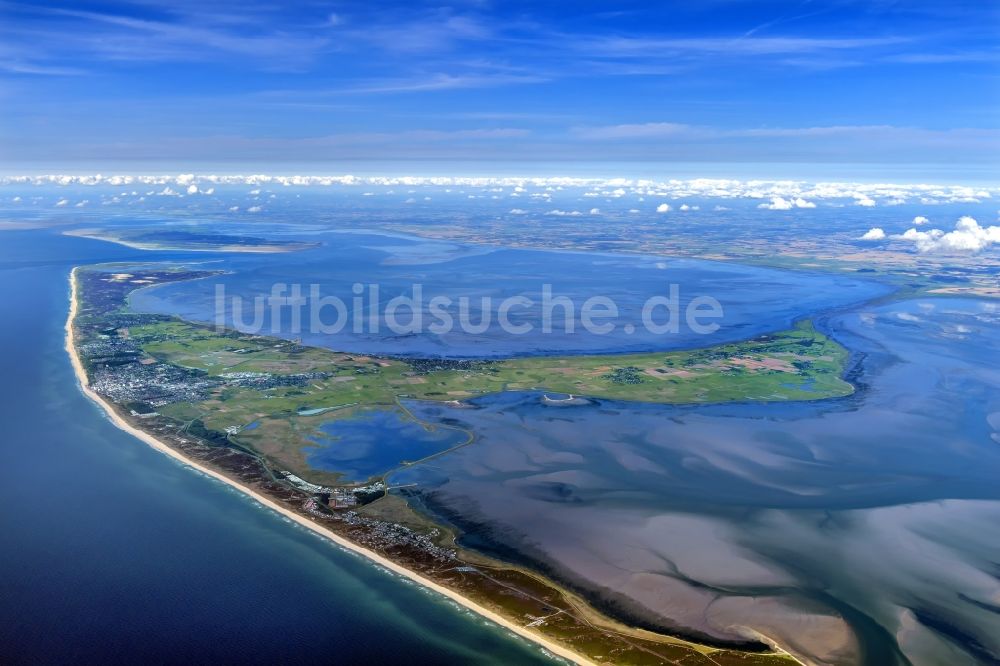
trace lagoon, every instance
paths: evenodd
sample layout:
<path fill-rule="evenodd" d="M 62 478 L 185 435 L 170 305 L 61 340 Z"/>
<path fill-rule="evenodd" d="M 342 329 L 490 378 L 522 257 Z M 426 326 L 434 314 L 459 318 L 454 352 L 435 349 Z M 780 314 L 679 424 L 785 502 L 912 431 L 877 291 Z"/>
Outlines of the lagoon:
<path fill-rule="evenodd" d="M 321 424 L 318 429 L 319 433 L 313 440 L 317 446 L 307 449 L 306 460 L 313 469 L 342 473 L 346 482 L 360 482 L 385 473 L 401 465 L 415 462 L 455 447 L 468 439 L 467 433 L 445 425 L 425 426 L 405 416 L 397 410 L 375 409 L 358 414 L 348 419 L 340 419 Z"/>

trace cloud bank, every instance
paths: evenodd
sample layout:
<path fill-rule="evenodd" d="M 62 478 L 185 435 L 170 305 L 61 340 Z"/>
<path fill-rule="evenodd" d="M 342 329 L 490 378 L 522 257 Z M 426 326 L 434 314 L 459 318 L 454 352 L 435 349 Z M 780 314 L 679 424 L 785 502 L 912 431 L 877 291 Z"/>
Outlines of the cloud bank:
<path fill-rule="evenodd" d="M 947 232 L 935 228 L 925 232 L 912 228 L 894 238 L 913 243 L 919 253 L 979 253 L 994 244 L 1000 244 L 1000 226 L 983 227 L 973 217 L 964 216 L 957 221 L 954 230 Z"/>
<path fill-rule="evenodd" d="M 790 210 L 794 208 L 816 208 L 816 204 L 799 197 L 792 200 L 788 200 L 779 196 L 777 197 L 772 197 L 770 203 L 759 204 L 758 208 L 772 210 Z"/>
<path fill-rule="evenodd" d="M 539 202 L 548 206 L 537 213 L 551 211 L 553 215 L 599 209 L 599 200 L 627 202 L 629 209 L 648 210 L 652 207 L 656 212 L 696 210 L 698 205 L 710 202 L 713 210 L 727 210 L 729 201 L 745 200 L 761 210 L 787 211 L 828 207 L 854 207 L 871 208 L 918 204 L 922 206 L 991 202 L 1000 197 L 1000 186 L 943 185 L 926 183 L 870 183 L 835 181 L 815 182 L 791 180 L 749 180 L 710 178 L 678 179 L 574 177 L 564 176 L 437 176 L 321 175 L 177 173 L 171 174 L 41 174 L 0 176 L 0 187 L 41 186 L 60 188 L 120 188 L 114 195 L 124 202 L 141 190 L 146 196 L 219 198 L 243 187 L 252 196 L 295 188 L 359 190 L 366 196 L 384 195 L 397 188 L 413 189 L 425 187 L 461 190 L 470 196 L 487 196 L 492 199 L 517 198 L 519 205 L 514 208 L 527 214 L 537 212 L 520 202 Z M 578 195 L 578 205 L 569 208 L 550 206 L 553 196 Z M 916 226 L 930 224 L 927 217 L 918 214 L 911 222 Z M 67 193 L 57 198 L 72 198 L 73 194 Z"/>

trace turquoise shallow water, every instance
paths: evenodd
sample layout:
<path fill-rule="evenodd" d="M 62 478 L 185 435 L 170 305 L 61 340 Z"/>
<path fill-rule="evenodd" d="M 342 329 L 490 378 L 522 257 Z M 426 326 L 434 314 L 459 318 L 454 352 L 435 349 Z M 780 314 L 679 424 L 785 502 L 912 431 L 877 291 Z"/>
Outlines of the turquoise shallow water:
<path fill-rule="evenodd" d="M 402 579 L 393 576 L 266 511 L 242 495 L 159 454 L 114 427 L 78 390 L 63 345 L 68 270 L 75 263 L 125 259 L 137 253 L 107 244 L 37 232 L 4 232 L 0 239 L 0 292 L 3 296 L 4 327 L 0 327 L 0 413 L 3 425 L 0 459 L 0 658 L 4 663 L 203 663 L 212 661 L 254 663 L 350 662 L 489 663 L 552 663 L 534 647 Z"/>

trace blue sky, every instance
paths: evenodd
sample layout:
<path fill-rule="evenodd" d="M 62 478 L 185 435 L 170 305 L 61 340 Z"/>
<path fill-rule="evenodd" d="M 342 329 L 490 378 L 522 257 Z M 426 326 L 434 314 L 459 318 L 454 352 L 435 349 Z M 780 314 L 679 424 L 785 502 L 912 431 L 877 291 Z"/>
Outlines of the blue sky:
<path fill-rule="evenodd" d="M 1000 154 L 1000 4 L 988 1 L 763 2 L 746 0 L 707 0 L 683 2 L 294 2 L 5 2 L 0 0 L 0 155 L 7 169 L 13 164 L 100 163 L 134 160 L 168 164 L 233 163 L 334 163 L 367 160 L 503 160 L 516 163 L 620 161 L 990 163 Z"/>

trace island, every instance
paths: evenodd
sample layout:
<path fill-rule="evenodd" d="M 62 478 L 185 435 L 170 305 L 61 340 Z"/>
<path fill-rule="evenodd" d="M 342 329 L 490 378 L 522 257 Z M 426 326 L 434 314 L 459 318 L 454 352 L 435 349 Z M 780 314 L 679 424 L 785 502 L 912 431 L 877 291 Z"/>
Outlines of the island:
<path fill-rule="evenodd" d="M 658 664 L 791 664 L 799 661 L 762 635 L 737 645 L 633 626 L 537 571 L 484 556 L 457 543 L 454 531 L 412 508 L 401 495 L 391 492 L 393 472 L 475 443 L 475 434 L 456 425 L 421 423 L 407 407 L 408 401 L 436 401 L 458 408 L 478 396 L 505 391 L 535 392 L 545 406 L 560 410 L 582 401 L 606 399 L 669 403 L 811 400 L 850 395 L 854 387 L 843 378 L 850 354 L 806 320 L 787 330 L 744 341 L 695 350 L 584 356 L 551 356 L 480 360 L 386 357 L 347 353 L 130 310 L 127 296 L 137 289 L 158 284 L 211 277 L 215 272 L 181 266 L 123 265 L 78 267 L 71 272 L 71 309 L 67 325 L 67 347 L 84 390 L 121 427 L 157 449 L 248 494 L 262 504 L 397 573 L 405 575 L 575 663 Z M 390 419 L 411 429 L 421 443 L 418 457 L 391 449 L 372 464 L 326 470 L 311 464 L 310 455 L 341 438 L 346 427 L 360 419 Z"/>

